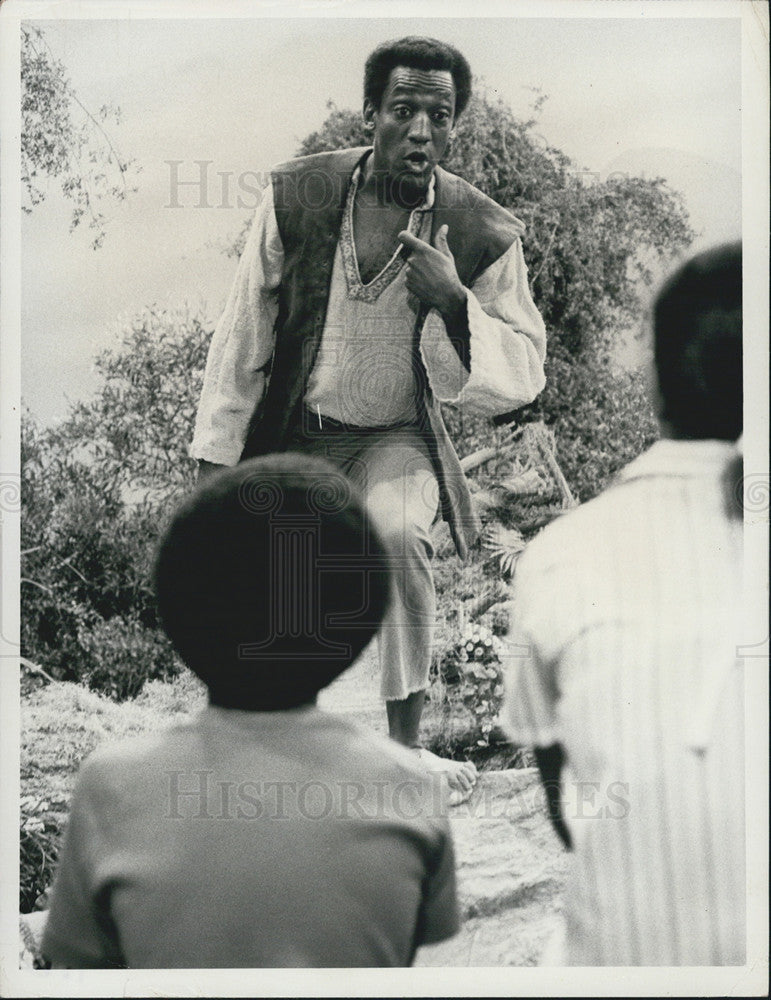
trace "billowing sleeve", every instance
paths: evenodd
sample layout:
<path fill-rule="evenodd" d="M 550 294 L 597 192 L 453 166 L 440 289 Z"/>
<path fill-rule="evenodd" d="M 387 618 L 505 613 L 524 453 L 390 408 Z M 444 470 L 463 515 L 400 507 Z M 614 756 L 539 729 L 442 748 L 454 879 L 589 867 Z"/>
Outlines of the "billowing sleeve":
<path fill-rule="evenodd" d="M 532 402 L 544 387 L 545 378 L 543 366 L 546 348 L 546 333 L 543 321 L 534 303 L 528 286 L 527 271 L 520 239 L 516 238 L 508 250 L 481 275 L 467 292 L 467 316 L 469 332 L 470 374 L 462 364 L 449 338 L 442 317 L 435 309 L 429 312 L 422 331 L 421 354 L 436 399 L 488 416 L 498 415 Z"/>
<path fill-rule="evenodd" d="M 269 184 L 256 213 L 225 309 L 216 327 L 209 350 L 191 450 L 191 457 L 222 465 L 235 465 L 240 459 L 251 418 L 265 388 L 264 366 L 271 360 L 274 343 L 274 326 L 278 310 L 277 293 L 281 278 L 284 254 L 275 216 L 272 188 Z"/>

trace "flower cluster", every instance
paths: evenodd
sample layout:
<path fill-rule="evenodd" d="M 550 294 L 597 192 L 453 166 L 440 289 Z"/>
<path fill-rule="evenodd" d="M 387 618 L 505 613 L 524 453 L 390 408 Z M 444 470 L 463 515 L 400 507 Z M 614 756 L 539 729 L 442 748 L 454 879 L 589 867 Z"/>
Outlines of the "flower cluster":
<path fill-rule="evenodd" d="M 462 640 L 456 648 L 456 654 L 460 662 L 461 676 L 460 694 L 463 702 L 475 718 L 480 734 L 477 745 L 486 746 L 502 705 L 504 690 L 501 658 L 502 646 L 500 641 L 486 626 L 475 624 L 466 627 Z"/>

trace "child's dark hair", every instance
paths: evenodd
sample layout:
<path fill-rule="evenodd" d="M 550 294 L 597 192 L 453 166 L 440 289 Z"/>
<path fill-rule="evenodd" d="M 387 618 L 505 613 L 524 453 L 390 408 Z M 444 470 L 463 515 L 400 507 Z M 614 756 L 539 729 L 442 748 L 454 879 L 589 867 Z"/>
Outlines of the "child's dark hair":
<path fill-rule="evenodd" d="M 663 406 L 662 416 L 679 436 L 694 439 L 736 440 L 742 432 L 742 251 L 740 242 L 720 246 L 693 257 L 670 277 L 658 295 L 654 309 L 654 330 L 656 369 Z"/>
<path fill-rule="evenodd" d="M 186 664 L 208 684 L 212 703 L 249 710 L 278 710 L 312 702 L 318 691 L 350 665 L 379 628 L 388 603 L 389 581 L 384 548 L 349 480 L 332 465 L 320 459 L 289 453 L 253 459 L 211 476 L 180 506 L 160 545 L 155 567 L 155 585 L 160 614 L 165 628 Z"/>
<path fill-rule="evenodd" d="M 364 97 L 372 102 L 375 108 L 379 109 L 392 70 L 399 66 L 427 70 L 446 70 L 452 74 L 456 93 L 455 104 L 455 119 L 459 117 L 467 105 L 471 94 L 471 69 L 465 57 L 453 46 L 432 38 L 419 36 L 408 36 L 403 38 L 384 43 L 372 52 L 366 61 L 364 76 Z"/>

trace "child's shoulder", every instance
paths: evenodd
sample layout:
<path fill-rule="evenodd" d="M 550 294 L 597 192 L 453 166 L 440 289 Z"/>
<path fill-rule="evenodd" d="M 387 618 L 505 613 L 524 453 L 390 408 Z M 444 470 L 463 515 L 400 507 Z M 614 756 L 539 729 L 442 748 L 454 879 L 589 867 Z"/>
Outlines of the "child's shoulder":
<path fill-rule="evenodd" d="M 194 720 L 190 719 L 164 727 L 156 732 L 127 737 L 101 744 L 82 761 L 78 774 L 78 786 L 81 791 L 115 792 L 121 794 L 140 778 L 144 782 L 170 759 L 178 756 L 195 732 Z"/>

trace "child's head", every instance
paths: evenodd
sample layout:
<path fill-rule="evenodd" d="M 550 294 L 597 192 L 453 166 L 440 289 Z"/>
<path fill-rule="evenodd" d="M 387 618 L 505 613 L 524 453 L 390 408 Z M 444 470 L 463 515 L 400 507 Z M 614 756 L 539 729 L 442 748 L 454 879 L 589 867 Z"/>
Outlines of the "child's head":
<path fill-rule="evenodd" d="M 179 508 L 160 545 L 155 568 L 156 593 L 164 627 L 187 665 L 205 681 L 215 704 L 248 710 L 279 710 L 314 701 L 316 693 L 350 665 L 379 628 L 388 602 L 389 580 L 384 548 L 349 480 L 329 463 L 307 456 L 289 453 L 251 460 L 211 476 Z"/>
<path fill-rule="evenodd" d="M 658 295 L 654 309 L 655 358 L 663 418 L 677 436 L 685 438 L 735 440 L 742 432 L 742 249 L 740 243 L 721 246 L 694 256 L 670 277 Z"/>

